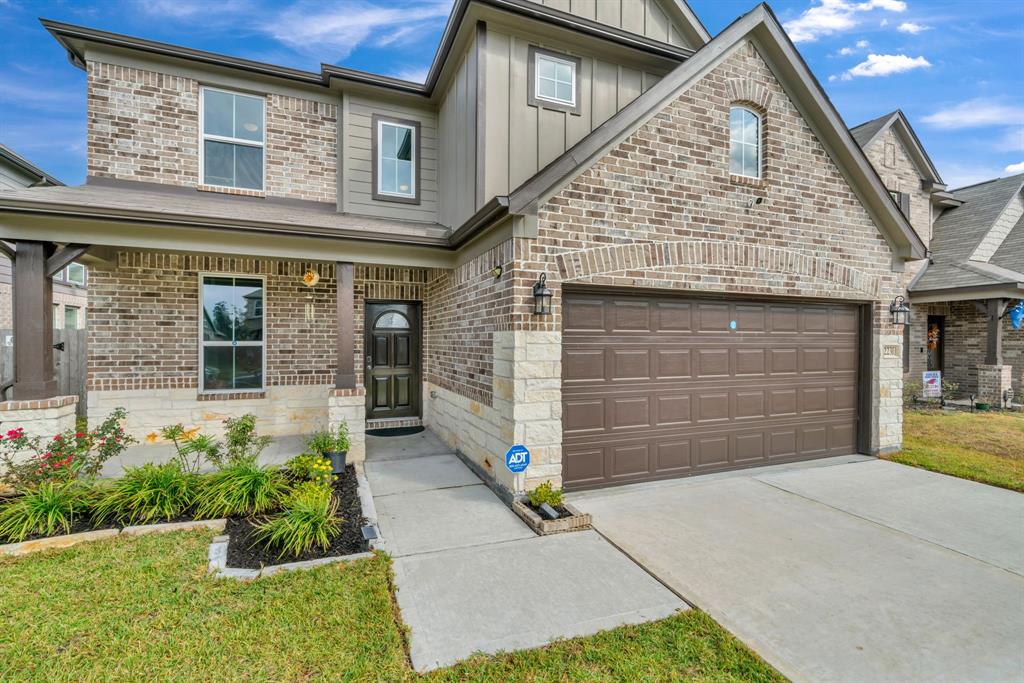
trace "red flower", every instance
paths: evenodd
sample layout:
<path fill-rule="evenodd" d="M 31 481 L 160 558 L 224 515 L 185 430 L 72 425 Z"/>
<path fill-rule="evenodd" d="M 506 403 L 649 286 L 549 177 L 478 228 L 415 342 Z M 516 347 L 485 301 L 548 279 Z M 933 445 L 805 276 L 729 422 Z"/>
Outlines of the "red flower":
<path fill-rule="evenodd" d="M 75 437 L 81 439 L 79 438 L 83 438 L 87 435 L 83 432 L 76 432 Z"/>
<path fill-rule="evenodd" d="M 59 441 L 62 439 L 61 435 L 56 435 L 53 439 L 53 441 Z"/>

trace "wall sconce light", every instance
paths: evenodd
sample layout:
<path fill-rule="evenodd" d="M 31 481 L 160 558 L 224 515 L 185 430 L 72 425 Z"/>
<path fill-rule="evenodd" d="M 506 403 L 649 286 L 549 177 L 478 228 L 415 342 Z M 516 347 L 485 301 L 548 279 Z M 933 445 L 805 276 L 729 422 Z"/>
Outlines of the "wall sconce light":
<path fill-rule="evenodd" d="M 497 265 L 490 270 L 490 274 L 496 279 L 501 277 L 503 273 L 503 266 Z"/>
<path fill-rule="evenodd" d="M 546 285 L 546 273 L 542 273 L 533 287 L 534 305 L 534 315 L 549 315 L 551 312 L 551 305 L 553 293 Z"/>
<path fill-rule="evenodd" d="M 907 324 L 909 321 L 910 308 L 903 296 L 896 296 L 890 305 L 889 310 L 892 317 L 893 324 L 902 326 Z"/>

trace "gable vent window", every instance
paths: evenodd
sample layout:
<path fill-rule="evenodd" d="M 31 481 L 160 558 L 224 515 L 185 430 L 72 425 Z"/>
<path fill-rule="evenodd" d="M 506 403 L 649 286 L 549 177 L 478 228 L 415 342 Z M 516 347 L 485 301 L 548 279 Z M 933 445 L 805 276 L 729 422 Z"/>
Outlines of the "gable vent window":
<path fill-rule="evenodd" d="M 761 178 L 761 119 L 759 115 L 747 108 L 735 106 L 730 108 L 730 174 L 757 179 Z"/>
<path fill-rule="evenodd" d="M 202 88 L 202 184 L 213 186 L 262 191 L 264 186 L 265 100 L 259 97 L 234 93 L 210 88 Z"/>
<path fill-rule="evenodd" d="M 579 74 L 582 62 L 581 58 L 542 49 L 534 46 L 530 46 L 528 56 L 528 105 L 576 114 L 580 114 L 580 91 Z"/>

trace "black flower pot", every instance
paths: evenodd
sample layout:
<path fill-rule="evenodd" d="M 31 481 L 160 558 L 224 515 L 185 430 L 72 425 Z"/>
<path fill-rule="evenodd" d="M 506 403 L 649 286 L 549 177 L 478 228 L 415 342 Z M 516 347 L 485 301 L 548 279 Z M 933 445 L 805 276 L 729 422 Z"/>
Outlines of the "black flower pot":
<path fill-rule="evenodd" d="M 346 464 L 347 451 L 341 451 L 339 452 L 326 452 L 322 455 L 330 461 L 332 468 L 332 473 L 336 475 L 342 474 L 345 470 Z"/>

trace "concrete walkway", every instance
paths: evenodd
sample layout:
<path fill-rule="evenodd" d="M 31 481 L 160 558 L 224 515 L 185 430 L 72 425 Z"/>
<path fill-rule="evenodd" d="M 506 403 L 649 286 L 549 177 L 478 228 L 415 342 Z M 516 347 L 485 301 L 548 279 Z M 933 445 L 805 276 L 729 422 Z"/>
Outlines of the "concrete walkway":
<path fill-rule="evenodd" d="M 477 652 L 489 653 L 542 646 L 556 639 L 587 635 L 610 628 L 666 617 L 687 607 L 682 601 L 593 531 L 538 537 L 429 431 L 410 437 L 368 437 L 368 456 L 364 469 L 373 495 L 383 549 L 392 554 L 399 608 L 410 631 L 410 654 L 414 668 L 421 672 L 448 666 Z"/>
<path fill-rule="evenodd" d="M 593 514 L 597 529 L 689 601 L 703 609 L 792 680 L 849 683 L 952 681 L 1004 682 L 1024 680 L 1024 495 L 884 461 L 856 457 L 796 465 L 579 494 L 570 499 L 580 508 Z"/>

